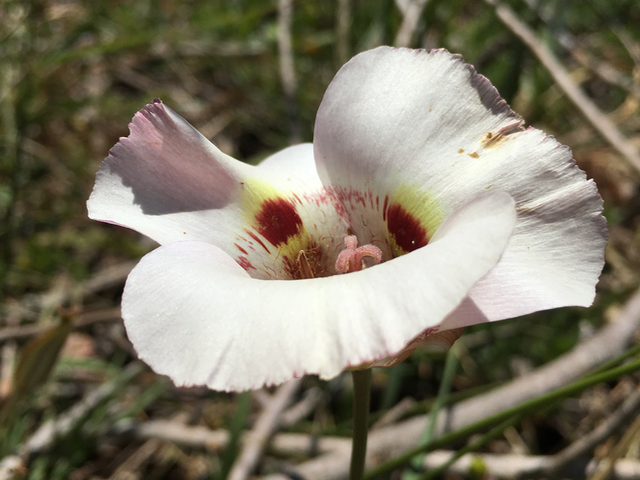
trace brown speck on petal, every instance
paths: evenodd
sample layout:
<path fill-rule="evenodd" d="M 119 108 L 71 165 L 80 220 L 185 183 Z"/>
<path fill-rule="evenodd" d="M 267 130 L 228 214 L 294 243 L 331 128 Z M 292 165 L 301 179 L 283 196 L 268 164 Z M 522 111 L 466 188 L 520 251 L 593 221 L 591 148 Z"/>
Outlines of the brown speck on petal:
<path fill-rule="evenodd" d="M 487 132 L 481 141 L 481 147 L 483 148 L 490 149 L 495 148 L 505 142 L 509 138 L 499 133 Z"/>

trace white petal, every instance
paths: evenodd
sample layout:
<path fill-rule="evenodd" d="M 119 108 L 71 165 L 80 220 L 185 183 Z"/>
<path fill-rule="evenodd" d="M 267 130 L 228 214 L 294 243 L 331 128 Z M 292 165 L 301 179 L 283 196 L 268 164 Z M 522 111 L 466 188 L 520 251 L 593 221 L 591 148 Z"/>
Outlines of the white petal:
<path fill-rule="evenodd" d="M 512 199 L 506 193 L 494 192 L 478 196 L 447 222 L 447 231 L 427 246 L 394 260 L 354 273 L 310 280 L 268 281 L 252 278 L 220 249 L 206 243 L 184 242 L 165 245 L 145 256 L 128 278 L 123 298 L 123 315 L 128 334 L 140 356 L 158 372 L 169 375 L 178 385 L 205 385 L 218 390 L 242 390 L 280 382 L 307 373 L 316 373 L 325 378 L 331 378 L 347 367 L 396 353 L 427 327 L 436 325 L 461 302 L 471 286 L 497 263 L 511 233 L 516 218 Z"/>
<path fill-rule="evenodd" d="M 316 121 L 314 145 L 319 173 L 325 184 L 341 192 L 346 189 L 373 190 L 376 197 L 389 199 L 399 190 L 414 189 L 428 206 L 419 214 L 419 205 L 411 207 L 424 225 L 433 225 L 479 192 L 495 189 L 505 190 L 515 199 L 519 218 L 514 234 L 500 264 L 474 288 L 470 296 L 481 315 L 472 315 L 469 308 L 445 325 L 449 328 L 475 323 L 485 318 L 497 320 L 545 309 L 568 305 L 588 305 L 592 302 L 596 283 L 604 262 L 606 223 L 602 215 L 602 203 L 595 186 L 574 164 L 569 150 L 537 129 L 521 129 L 522 121 L 499 96 L 487 79 L 478 74 L 458 56 L 440 50 L 428 52 L 382 47 L 356 56 L 339 71 L 323 98 Z M 340 197 L 355 232 L 364 211 L 346 195 Z M 375 235 L 382 236 L 388 226 L 383 210 L 367 223 L 377 225 Z"/>
<path fill-rule="evenodd" d="M 308 245 L 309 241 L 322 242 L 321 248 L 329 249 L 340 243 L 346 227 L 329 203 L 315 169 L 312 146 L 307 144 L 288 148 L 267 159 L 264 166 L 254 167 L 242 163 L 224 154 L 171 109 L 156 100 L 136 114 L 130 125 L 130 136 L 119 141 L 102 164 L 88 206 L 90 218 L 132 228 L 163 244 L 181 241 L 202 241 L 216 245 L 233 257 L 257 278 L 284 277 L 285 261 L 301 249 L 321 247 Z M 257 221 L 261 208 L 269 200 L 275 206 L 263 216 L 278 220 L 275 226 L 266 226 Z M 288 250 L 282 246 L 299 233 L 300 238 Z"/>
<path fill-rule="evenodd" d="M 96 184 L 88 202 L 89 216 L 94 219 L 113 223 L 137 230 L 162 244 L 176 241 L 191 240 L 208 241 L 217 234 L 208 224 L 207 213 L 224 211 L 228 204 L 236 202 L 241 188 L 240 183 L 250 169 L 220 151 L 181 117 L 156 99 L 135 115 L 129 127 L 131 135 L 121 139 L 111 150 L 109 156 L 104 160 L 96 177 Z"/>

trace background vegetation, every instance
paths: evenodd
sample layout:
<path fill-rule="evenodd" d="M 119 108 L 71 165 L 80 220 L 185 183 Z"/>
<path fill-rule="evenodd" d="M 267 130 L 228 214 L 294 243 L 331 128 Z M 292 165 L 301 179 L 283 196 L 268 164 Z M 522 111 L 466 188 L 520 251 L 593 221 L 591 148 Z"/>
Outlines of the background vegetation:
<path fill-rule="evenodd" d="M 400 1 L 294 1 L 290 29 L 295 84 L 280 72 L 279 23 L 282 6 L 274 0 L 0 1 L 0 280 L 2 297 L 0 395 L 4 402 L 0 415 L 0 459 L 23 453 L 12 474 L 27 479 L 224 478 L 238 451 L 232 439 L 251 426 L 261 409 L 260 395 L 230 395 L 198 389 L 179 389 L 139 365 L 119 319 L 118 305 L 126 272 L 154 244 L 134 232 L 88 220 L 85 207 L 99 163 L 126 130 L 133 113 L 158 96 L 224 151 L 251 164 L 297 140 L 311 141 L 315 113 L 325 89 L 341 64 L 353 54 L 383 44 L 396 44 L 405 18 Z M 425 5 L 406 43 L 413 47 L 442 47 L 461 54 L 492 82 L 527 123 L 544 130 L 572 147 L 576 161 L 598 184 L 611 227 L 606 267 L 593 309 L 566 309 L 469 329 L 457 352 L 460 365 L 451 381 L 452 401 L 503 383 L 559 356 L 612 320 L 640 280 L 638 168 L 600 133 L 596 122 L 587 119 L 543 63 L 496 14 L 490 3 L 459 0 L 431 0 Z M 532 29 L 541 45 L 559 59 L 576 84 L 636 151 L 640 146 L 640 4 L 634 0 L 609 1 L 509 0 L 518 19 Z M 483 447 L 486 452 L 550 455 L 559 451 L 610 414 L 637 384 L 637 376 L 599 385 L 549 409 L 541 409 Z M 401 418 L 427 411 L 441 383 L 444 355 L 421 351 L 395 369 L 374 371 L 373 420 L 402 403 Z M 312 398 L 310 410 L 287 427 L 290 431 L 335 436 L 350 435 L 351 386 L 348 375 L 326 383 L 307 377 L 295 399 Z M 134 427 L 154 419 L 232 431 L 231 441 L 214 447 L 135 435 Z M 28 443 L 46 422 L 67 418 L 74 407 L 80 412 L 67 429 L 38 450 Z M 292 457 L 267 455 L 255 473 L 273 472 L 307 458 L 299 453 Z M 620 438 L 614 434 L 597 448 L 596 454 L 605 458 Z M 97 391 L 104 395 L 88 409 L 79 408 Z"/>

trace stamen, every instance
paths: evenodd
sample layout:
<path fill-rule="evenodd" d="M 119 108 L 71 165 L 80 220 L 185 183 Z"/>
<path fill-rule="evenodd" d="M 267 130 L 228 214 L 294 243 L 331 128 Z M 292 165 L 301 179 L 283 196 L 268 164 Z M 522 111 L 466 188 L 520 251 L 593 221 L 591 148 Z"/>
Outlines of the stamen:
<path fill-rule="evenodd" d="M 311 268 L 309 264 L 304 250 L 300 250 L 298 255 L 297 260 L 298 265 L 300 274 L 303 279 L 310 279 L 314 278 L 313 270 Z"/>
<path fill-rule="evenodd" d="M 364 263 L 364 257 L 373 257 L 375 265 L 381 263 L 382 253 L 378 247 L 369 244 L 357 248 L 357 238 L 353 235 L 347 235 L 344 239 L 346 249 L 339 253 L 335 266 L 336 270 L 343 273 L 347 273 L 361 270 L 367 266 Z"/>

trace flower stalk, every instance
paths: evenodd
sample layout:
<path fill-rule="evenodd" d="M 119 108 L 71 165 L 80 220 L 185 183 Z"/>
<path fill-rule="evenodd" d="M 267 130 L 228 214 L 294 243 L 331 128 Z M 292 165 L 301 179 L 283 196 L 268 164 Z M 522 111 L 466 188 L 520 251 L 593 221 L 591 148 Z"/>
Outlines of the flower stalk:
<path fill-rule="evenodd" d="M 353 370 L 354 396 L 353 411 L 354 423 L 351 460 L 350 469 L 350 480 L 362 480 L 364 472 L 367 444 L 368 428 L 368 421 L 370 406 L 370 392 L 371 376 L 372 368 L 361 370 Z"/>

